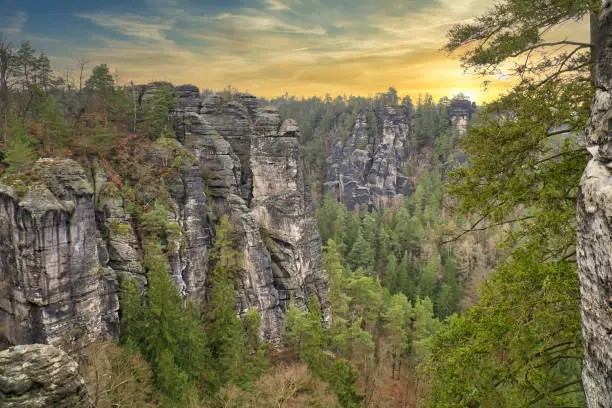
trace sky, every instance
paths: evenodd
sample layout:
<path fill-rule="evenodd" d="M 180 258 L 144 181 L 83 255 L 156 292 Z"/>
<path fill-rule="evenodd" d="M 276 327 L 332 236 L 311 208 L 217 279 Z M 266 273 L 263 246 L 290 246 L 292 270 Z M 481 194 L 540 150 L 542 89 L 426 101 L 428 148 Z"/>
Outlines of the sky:
<path fill-rule="evenodd" d="M 493 6 L 494 0 L 140 0 L 136 1 L 114 0 L 0 0 L 0 31 L 16 44 L 29 39 L 35 48 L 47 52 L 56 70 L 77 72 L 77 58 L 87 58 L 89 68 L 105 62 L 125 82 L 145 83 L 153 81 L 169 81 L 175 84 L 194 84 L 201 88 L 220 89 L 229 86 L 263 97 L 279 96 L 285 93 L 298 96 L 372 95 L 393 86 L 403 95 L 431 94 L 436 98 L 463 92 L 476 101 L 491 100 L 509 85 L 501 76 L 484 91 L 481 78 L 464 72 L 457 55 L 448 55 L 441 51 L 446 32 L 454 24 L 467 21 Z M 587 36 L 588 27 L 583 23 L 560 28 L 555 35 L 562 38 Z"/>

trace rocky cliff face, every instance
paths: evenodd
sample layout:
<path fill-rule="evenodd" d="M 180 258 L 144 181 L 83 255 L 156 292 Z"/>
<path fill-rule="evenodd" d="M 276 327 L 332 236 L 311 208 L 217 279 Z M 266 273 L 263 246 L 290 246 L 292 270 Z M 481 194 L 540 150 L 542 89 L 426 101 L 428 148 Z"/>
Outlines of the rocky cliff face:
<path fill-rule="evenodd" d="M 583 370 L 583 380 L 588 406 L 592 408 L 604 408 L 612 406 L 612 173 L 611 168 L 612 156 L 612 14 L 609 7 L 604 7 L 600 18 L 595 45 L 595 66 L 594 73 L 596 93 L 591 110 L 591 117 L 586 130 L 587 147 L 593 156 L 582 177 L 578 208 L 578 224 L 577 251 L 580 274 L 582 313 L 582 331 L 584 339 L 585 355 Z"/>
<path fill-rule="evenodd" d="M 310 191 L 305 179 L 295 123 L 289 120 L 282 124 L 277 109 L 250 95 L 237 94 L 223 100 L 220 95 L 210 95 L 200 98 L 198 89 L 190 86 L 178 87 L 179 103 L 174 114 L 178 138 L 203 168 L 212 206 L 213 218 L 228 212 L 237 227 L 240 249 L 245 257 L 238 302 L 241 313 L 252 308 L 261 312 L 263 336 L 274 343 L 279 341 L 283 325 L 284 308 L 291 297 L 303 308 L 311 296 L 318 296 L 326 320 L 330 320 L 328 285 L 322 270 L 321 242 L 317 231 Z"/>
<path fill-rule="evenodd" d="M 169 221 L 180 227 L 183 235 L 171 246 L 175 249 L 168 254 L 171 272 L 175 283 L 180 293 L 198 303 L 204 300 L 209 250 L 213 244 L 209 212 L 204 174 L 196 158 L 191 154 L 177 140 L 161 139 L 156 142 L 149 158 L 154 166 L 162 166 L 166 163 L 180 160 L 179 168 L 174 174 L 164 177 L 163 182 L 170 194 L 172 202 L 172 213 Z"/>
<path fill-rule="evenodd" d="M 431 167 L 436 162 L 434 141 L 418 144 L 415 136 L 417 132 L 414 116 L 419 114 L 407 107 L 394 105 L 370 110 L 363 110 L 358 113 L 350 138 L 336 142 L 326 164 L 327 173 L 324 188 L 326 193 L 330 192 L 350 209 L 373 210 L 383 210 L 401 204 L 405 195 L 411 194 L 420 172 Z M 447 120 L 455 141 L 465 136 L 473 115 L 477 110 L 476 104 L 467 99 L 458 97 L 450 100 L 442 120 Z M 465 162 L 465 157 L 460 156 L 460 152 L 454 152 L 455 160 L 461 163 Z"/>
<path fill-rule="evenodd" d="M 367 210 L 372 208 L 385 209 L 395 197 L 399 199 L 411 189 L 406 178 L 402 174 L 402 165 L 409 153 L 410 145 L 411 119 L 408 109 L 398 106 L 384 108 L 368 114 L 364 111 L 359 113 L 351 135 L 346 142 L 338 141 L 334 147 L 332 153 L 327 162 L 328 172 L 324 190 L 330 191 L 350 208 L 361 207 Z"/>
<path fill-rule="evenodd" d="M 0 406 L 7 408 L 87 408 L 92 406 L 88 396 L 83 378 L 79 375 L 77 363 L 61 350 L 52 346 L 36 344 L 34 345 L 16 346 L 0 352 Z"/>
<path fill-rule="evenodd" d="M 287 120 L 283 125 L 276 109 L 250 95 L 238 94 L 225 101 L 219 95 L 210 95 L 202 99 L 196 87 L 176 87 L 179 102 L 173 117 L 176 123 L 177 140 L 161 139 L 152 145 L 147 159 L 151 165 L 166 169 L 171 162 L 176 171 L 166 173 L 161 180 L 168 191 L 170 211 L 169 223 L 177 225 L 181 235 L 168 248 L 169 269 L 179 292 L 197 302 L 205 301 L 209 249 L 214 245 L 215 223 L 222 214 L 229 214 L 238 231 L 239 249 L 245 256 L 237 302 L 240 313 L 253 308 L 262 314 L 262 336 L 272 343 L 280 342 L 287 303 L 292 297 L 303 309 L 311 296 L 318 296 L 326 321 L 330 319 L 328 285 L 323 273 L 320 236 L 317 231 L 310 191 L 305 179 L 295 123 Z M 141 249 L 120 183 L 113 179 L 112 170 L 96 162 L 87 171 L 73 160 L 41 159 L 26 178 L 0 181 L 0 345 L 43 343 L 63 346 L 78 341 L 82 346 L 101 336 L 113 335 L 119 316 L 118 295 L 121 277 L 127 274 L 146 284 L 146 275 L 141 263 Z M 142 91 L 144 99 L 147 94 L 146 86 Z"/>
<path fill-rule="evenodd" d="M 33 170 L 32 181 L 21 181 L 13 186 L 0 185 L 0 314 L 2 318 L 1 337 L 10 344 L 39 343 L 58 344 L 78 337 L 88 341 L 110 330 L 110 326 L 117 318 L 118 303 L 116 297 L 117 287 L 116 274 L 107 265 L 119 260 L 120 254 L 113 252 L 112 236 L 108 243 L 112 253 L 106 253 L 100 263 L 98 248 L 99 232 L 96 226 L 96 212 L 94 206 L 94 190 L 83 169 L 74 161 L 45 159 L 38 162 Z M 125 259 L 126 268 L 131 260 Z M 132 253 L 126 250 L 126 257 Z"/>

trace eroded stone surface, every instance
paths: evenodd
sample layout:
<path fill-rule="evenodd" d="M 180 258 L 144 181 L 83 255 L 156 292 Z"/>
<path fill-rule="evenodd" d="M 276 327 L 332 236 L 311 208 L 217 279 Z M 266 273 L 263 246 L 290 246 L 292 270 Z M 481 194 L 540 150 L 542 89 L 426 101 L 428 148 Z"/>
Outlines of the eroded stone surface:
<path fill-rule="evenodd" d="M 597 31 L 595 50 L 595 83 L 597 87 L 591 110 L 591 116 L 586 131 L 587 148 L 593 156 L 582 176 L 578 205 L 577 244 L 578 265 L 580 273 L 582 329 L 584 341 L 585 355 L 583 367 L 583 381 L 588 407 L 593 408 L 607 408 L 612 406 L 612 174 L 610 164 L 612 160 L 611 136 L 612 110 L 612 17 L 609 8 L 604 6 Z"/>
<path fill-rule="evenodd" d="M 394 197 L 401 197 L 410 191 L 405 178 L 401 172 L 401 167 L 410 150 L 411 114 L 407 107 L 395 106 L 376 111 L 377 129 L 368 131 L 368 126 L 373 127 L 372 123 L 368 124 L 366 111 L 362 111 L 357 115 L 356 122 L 350 137 L 345 143 L 338 141 L 327 161 L 328 172 L 325 187 L 325 191 L 331 191 L 350 209 L 361 207 L 367 210 L 372 208 L 383 209 L 387 207 Z"/>
<path fill-rule="evenodd" d="M 178 106 L 174 114 L 177 138 L 202 166 L 212 206 L 213 222 L 223 214 L 229 214 L 237 229 L 239 247 L 243 255 L 244 265 L 238 299 L 238 304 L 241 312 L 254 308 L 262 314 L 262 334 L 268 341 L 278 343 L 282 334 L 285 307 L 292 296 L 303 309 L 311 296 L 317 296 L 322 306 L 325 319 L 330 320 L 328 285 L 323 273 L 320 237 L 317 230 L 309 187 L 306 183 L 299 145 L 297 140 L 298 130 L 294 121 L 287 121 L 282 124 L 277 109 L 248 94 L 236 94 L 226 101 L 219 95 L 208 95 L 199 100 L 194 97 L 194 89 L 188 86 L 177 87 L 179 98 Z"/>
<path fill-rule="evenodd" d="M 32 343 L 36 342 L 54 344 L 80 339 L 89 342 L 104 333 L 108 333 L 110 327 L 117 318 L 118 303 L 115 296 L 107 296 L 108 292 L 117 292 L 117 284 L 114 276 L 99 263 L 93 189 L 81 166 L 71 160 L 41 159 L 35 167 L 36 180 L 18 189 L 0 184 L 0 296 L 0 313 L 2 320 L 1 334 L 5 342 L 12 344 Z"/>
<path fill-rule="evenodd" d="M 77 363 L 61 350 L 53 346 L 36 344 L 13 347 L 0 352 L 0 406 L 7 408 L 84 408 L 93 407 L 88 396 L 83 378 L 79 375 Z"/>

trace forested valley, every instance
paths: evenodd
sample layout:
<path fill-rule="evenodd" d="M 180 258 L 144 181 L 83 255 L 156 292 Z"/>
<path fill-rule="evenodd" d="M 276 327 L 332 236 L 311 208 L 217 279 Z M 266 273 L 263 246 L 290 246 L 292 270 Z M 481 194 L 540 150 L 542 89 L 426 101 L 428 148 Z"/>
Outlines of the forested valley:
<path fill-rule="evenodd" d="M 485 77 L 504 69 L 516 84 L 497 100 L 478 105 L 462 92 L 435 100 L 430 94 L 401 94 L 393 86 L 372 96 L 281 97 L 260 100 L 239 89 L 205 90 L 162 82 L 128 84 L 106 64 L 92 66 L 82 57 L 75 77 L 55 71 L 48 57 L 26 41 L 18 45 L 0 36 L 0 200 L 5 210 L 0 213 L 0 292 L 8 301 L 0 306 L 0 349 L 22 343 L 51 343 L 76 360 L 88 395 L 68 406 L 117 407 L 467 407 L 587 407 L 581 374 L 583 356 L 576 237 L 580 177 L 591 157 L 583 142 L 594 94 L 592 44 L 567 41 L 548 43 L 544 36 L 551 27 L 601 14 L 597 1 L 504 0 L 471 22 L 452 27 L 444 51 L 460 53 L 464 67 Z M 49 246 L 71 246 L 90 217 L 96 254 L 86 277 L 96 281 L 97 306 L 78 305 L 69 313 L 56 306 L 39 313 L 19 311 L 20 296 L 40 308 L 50 303 L 33 282 L 48 273 L 36 268 Z M 27 403 L 11 391 L 0 395 L 0 406 L 25 407 Z M 76 272 L 61 272 L 65 261 L 57 254 L 58 294 Z M 74 322 L 85 321 L 93 308 L 100 326 L 93 335 Z M 28 230 L 58 232 L 38 234 L 41 249 L 28 252 Z M 78 219 L 80 227 L 63 229 L 64 215 L 45 216 L 54 212 Z M 11 288 L 32 285 L 32 293 L 19 294 Z M 192 268 L 197 260 L 207 272 L 198 277 Z M 299 231 L 319 230 L 303 242 Z M 20 283 L 29 267 L 37 275 Z M 297 233 L 290 217 L 305 223 Z M 94 289 L 84 289 L 79 294 L 85 299 Z"/>

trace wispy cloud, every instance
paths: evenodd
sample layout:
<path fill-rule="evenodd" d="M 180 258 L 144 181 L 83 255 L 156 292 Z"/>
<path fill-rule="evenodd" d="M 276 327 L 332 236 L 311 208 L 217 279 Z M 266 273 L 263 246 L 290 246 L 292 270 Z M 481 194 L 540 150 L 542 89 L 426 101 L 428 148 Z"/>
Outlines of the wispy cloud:
<path fill-rule="evenodd" d="M 27 16 L 25 12 L 20 11 L 10 15 L 0 15 L 0 32 L 3 32 L 7 34 L 17 34 L 22 32 L 23 27 L 27 20 Z M 7 12 L 6 9 L 3 13 Z"/>
<path fill-rule="evenodd" d="M 95 63 L 106 63 L 119 71 L 122 77 L 136 81 L 167 80 L 177 83 L 193 83 L 201 87 L 220 88 L 228 84 L 264 96 L 280 95 L 286 91 L 295 95 L 330 94 L 371 94 L 393 85 L 402 92 L 414 95 L 428 91 L 439 97 L 461 90 L 477 94 L 481 88 L 481 79 L 463 73 L 458 61 L 439 51 L 446 32 L 452 24 L 472 18 L 491 6 L 492 0 L 404 0 L 333 0 L 244 0 L 241 7 L 205 7 L 188 0 L 147 0 L 147 11 L 126 13 L 124 9 L 106 8 L 100 11 L 78 12 L 77 16 L 101 29 L 86 46 L 73 39 L 71 45 L 55 60 L 60 64 L 71 64 L 75 55 L 86 55 Z"/>
<path fill-rule="evenodd" d="M 217 16 L 217 20 L 229 22 L 231 28 L 235 30 L 252 31 L 256 31 L 270 33 L 291 33 L 302 34 L 323 35 L 327 32 L 321 27 L 313 26 L 309 28 L 288 22 L 276 17 L 266 15 L 256 10 L 251 10 L 250 14 L 242 14 L 222 13 Z"/>
<path fill-rule="evenodd" d="M 267 9 L 272 10 L 288 10 L 291 8 L 282 2 L 278 0 L 265 0 L 265 4 L 267 5 Z"/>
<path fill-rule="evenodd" d="M 104 12 L 96 13 L 80 13 L 74 14 L 78 17 L 89 20 L 95 24 L 106 29 L 116 32 L 123 35 L 143 40 L 148 40 L 161 43 L 167 41 L 166 37 L 162 31 L 172 30 L 172 25 L 164 22 L 161 18 L 145 18 L 135 15 L 120 15 Z"/>

